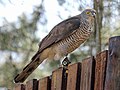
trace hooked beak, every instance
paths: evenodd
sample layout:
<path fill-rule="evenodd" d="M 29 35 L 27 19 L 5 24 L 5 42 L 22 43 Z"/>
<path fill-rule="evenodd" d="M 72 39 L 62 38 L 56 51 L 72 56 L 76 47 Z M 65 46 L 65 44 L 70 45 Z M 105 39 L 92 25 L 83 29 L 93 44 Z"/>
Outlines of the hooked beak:
<path fill-rule="evenodd" d="M 93 13 L 92 11 L 92 15 L 95 19 L 96 17 L 96 11 L 94 11 Z"/>

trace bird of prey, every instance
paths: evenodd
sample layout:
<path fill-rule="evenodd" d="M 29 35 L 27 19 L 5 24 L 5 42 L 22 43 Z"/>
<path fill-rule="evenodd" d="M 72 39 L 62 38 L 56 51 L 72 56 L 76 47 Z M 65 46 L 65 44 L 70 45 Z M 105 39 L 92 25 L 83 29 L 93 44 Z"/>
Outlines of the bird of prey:
<path fill-rule="evenodd" d="M 45 38 L 43 38 L 39 45 L 39 48 L 36 54 L 32 57 L 31 61 L 22 71 L 22 72 L 15 77 L 14 80 L 15 83 L 20 83 L 24 82 L 27 77 L 42 63 L 45 59 L 50 60 L 57 60 L 61 59 L 61 58 L 66 56 L 70 53 L 76 49 L 85 41 L 89 38 L 92 32 L 92 29 L 94 25 L 95 15 L 96 17 L 96 11 L 93 9 L 85 9 L 81 14 L 74 16 L 63 21 L 56 25 L 49 33 Z"/>

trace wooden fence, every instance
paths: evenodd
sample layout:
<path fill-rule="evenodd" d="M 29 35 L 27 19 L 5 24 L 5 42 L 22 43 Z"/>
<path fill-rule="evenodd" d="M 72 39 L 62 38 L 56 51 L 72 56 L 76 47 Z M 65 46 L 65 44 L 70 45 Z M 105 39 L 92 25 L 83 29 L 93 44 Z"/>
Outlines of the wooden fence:
<path fill-rule="evenodd" d="M 29 81 L 24 85 L 25 84 L 16 84 L 14 90 L 120 90 L 120 36 L 115 36 L 117 37 L 111 37 L 109 41 L 109 50 L 106 50 L 97 54 L 96 56 L 90 57 L 85 59 L 81 62 L 76 63 L 71 65 L 69 65 L 67 69 L 61 68 L 58 69 L 52 72 L 52 75 L 41 79 L 39 80 L 34 79 Z"/>

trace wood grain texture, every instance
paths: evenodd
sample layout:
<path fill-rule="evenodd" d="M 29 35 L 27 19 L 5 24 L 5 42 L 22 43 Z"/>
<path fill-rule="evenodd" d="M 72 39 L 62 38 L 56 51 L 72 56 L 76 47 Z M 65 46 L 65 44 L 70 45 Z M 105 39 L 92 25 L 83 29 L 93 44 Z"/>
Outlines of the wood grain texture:
<path fill-rule="evenodd" d="M 52 76 L 51 89 L 52 90 L 65 90 L 66 89 L 65 85 L 66 86 L 65 80 L 66 81 L 65 79 L 67 78 L 64 78 L 64 69 L 62 68 L 60 68 L 58 69 L 54 71 L 53 70 Z M 63 86 L 64 84 L 64 88 Z"/>
<path fill-rule="evenodd" d="M 79 90 L 80 88 L 80 80 L 81 74 L 80 76 L 81 72 L 81 63 L 75 63 L 77 64 L 73 64 L 69 66 L 68 67 L 68 73 L 67 86 L 67 90 Z"/>
<path fill-rule="evenodd" d="M 106 90 L 120 90 L 120 36 L 118 36 L 110 38 L 109 43 L 109 49 L 108 60 L 106 74 L 105 89 Z"/>
<path fill-rule="evenodd" d="M 81 77 L 80 86 L 80 90 L 91 90 L 92 87 L 93 89 L 94 79 L 94 75 L 95 73 L 94 72 L 95 68 L 94 70 L 95 66 L 95 61 L 93 57 L 89 57 L 89 58 L 84 59 L 82 62 Z M 92 75 L 93 75 L 93 76 L 92 77 Z"/>
<path fill-rule="evenodd" d="M 51 86 L 51 82 L 50 77 L 46 77 L 41 79 L 38 81 L 38 90 L 50 90 Z"/>
<path fill-rule="evenodd" d="M 14 90 L 25 90 L 25 85 L 23 84 L 15 84 L 15 86 Z"/>
<path fill-rule="evenodd" d="M 106 68 L 108 53 L 107 49 L 106 51 L 101 52 L 96 55 L 96 60 L 95 58 L 96 62 L 95 73 L 95 81 L 94 90 L 104 90 L 105 79 L 106 73 Z"/>
<path fill-rule="evenodd" d="M 38 90 L 38 83 L 36 79 L 35 79 L 28 81 L 26 84 L 26 89 L 24 90 Z"/>

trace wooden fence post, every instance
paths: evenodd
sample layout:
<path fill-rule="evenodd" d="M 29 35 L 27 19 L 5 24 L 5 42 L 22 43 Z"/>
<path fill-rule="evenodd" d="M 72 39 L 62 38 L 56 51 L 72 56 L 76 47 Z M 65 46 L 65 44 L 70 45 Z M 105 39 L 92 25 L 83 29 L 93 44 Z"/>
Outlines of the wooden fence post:
<path fill-rule="evenodd" d="M 120 36 L 115 36 L 117 37 L 111 37 L 109 40 L 109 49 L 108 60 L 106 74 L 107 74 L 106 77 L 105 86 L 105 90 L 120 90 Z"/>
<path fill-rule="evenodd" d="M 66 78 L 64 76 L 64 72 L 65 72 L 63 68 L 60 68 L 58 69 L 54 71 L 53 70 L 52 77 L 51 86 L 51 90 L 66 90 Z"/>
<path fill-rule="evenodd" d="M 94 84 L 95 82 L 94 86 L 94 90 L 104 90 L 105 80 L 106 72 L 106 68 L 108 53 L 107 49 L 106 51 L 101 52 L 97 54 L 95 59 L 96 63 L 95 70 L 95 81 Z"/>
<path fill-rule="evenodd" d="M 80 89 L 81 90 L 92 90 L 94 89 L 90 89 L 93 88 L 94 82 L 94 78 L 95 74 L 94 69 L 95 71 L 95 61 L 93 57 L 89 57 L 91 58 L 87 58 L 82 61 L 82 65 L 81 74 Z"/>
<path fill-rule="evenodd" d="M 80 84 L 81 70 L 81 63 L 75 63 L 77 64 L 73 64 L 69 66 L 68 67 L 68 72 L 67 85 L 67 90 L 79 90 L 80 88 Z"/>
<path fill-rule="evenodd" d="M 32 79 L 34 80 L 31 80 L 26 83 L 26 87 L 25 90 L 38 90 L 38 84 L 37 79 Z"/>
<path fill-rule="evenodd" d="M 25 85 L 23 84 L 16 84 L 14 88 L 14 90 L 25 90 Z"/>
<path fill-rule="evenodd" d="M 41 79 L 38 81 L 38 90 L 50 90 L 51 86 L 51 82 L 50 77 L 46 77 Z"/>

